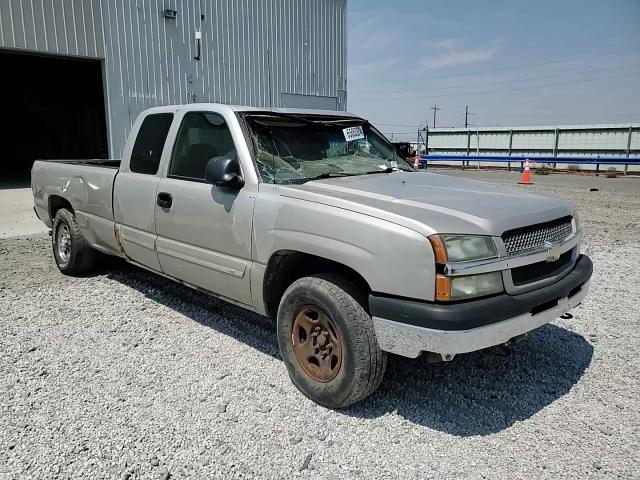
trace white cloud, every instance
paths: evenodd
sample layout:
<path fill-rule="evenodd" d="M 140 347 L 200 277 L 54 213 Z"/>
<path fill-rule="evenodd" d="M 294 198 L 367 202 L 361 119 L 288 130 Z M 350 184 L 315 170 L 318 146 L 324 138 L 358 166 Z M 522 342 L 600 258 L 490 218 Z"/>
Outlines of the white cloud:
<path fill-rule="evenodd" d="M 359 14 L 354 16 L 353 23 L 348 34 L 348 48 L 351 56 L 357 59 L 363 56 L 379 56 L 380 51 L 385 52 L 400 40 L 403 33 L 387 23 L 385 17 L 379 14 Z"/>
<path fill-rule="evenodd" d="M 497 39 L 487 44 L 469 48 L 464 48 L 464 42 L 459 39 L 448 39 L 435 43 L 435 46 L 438 51 L 432 55 L 428 55 L 421 58 L 421 64 L 426 68 L 431 70 L 453 66 L 482 62 L 491 59 L 500 51 L 502 40 Z"/>
<path fill-rule="evenodd" d="M 403 57 L 389 57 L 381 60 L 373 60 L 369 62 L 353 62 L 348 67 L 348 79 L 350 83 L 352 82 L 359 83 L 367 80 L 371 78 L 378 78 L 383 75 L 396 71 L 398 67 L 403 65 Z"/>

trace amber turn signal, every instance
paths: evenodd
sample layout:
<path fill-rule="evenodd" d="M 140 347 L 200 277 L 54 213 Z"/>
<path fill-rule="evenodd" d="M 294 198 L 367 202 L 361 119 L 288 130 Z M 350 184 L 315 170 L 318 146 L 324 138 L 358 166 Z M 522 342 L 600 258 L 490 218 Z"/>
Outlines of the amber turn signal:
<path fill-rule="evenodd" d="M 439 235 L 433 235 L 428 237 L 433 249 L 435 257 L 435 262 L 443 265 L 447 263 L 447 256 L 446 249 L 444 243 L 442 239 Z"/>
<path fill-rule="evenodd" d="M 451 279 L 441 274 L 436 274 L 436 301 L 449 301 L 451 296 Z"/>

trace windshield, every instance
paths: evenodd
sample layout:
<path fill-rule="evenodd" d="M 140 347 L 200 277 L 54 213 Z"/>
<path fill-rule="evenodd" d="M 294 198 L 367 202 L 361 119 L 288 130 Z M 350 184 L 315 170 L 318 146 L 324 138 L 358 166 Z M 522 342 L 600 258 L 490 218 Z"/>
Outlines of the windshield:
<path fill-rule="evenodd" d="M 386 139 L 364 120 L 355 118 L 318 116 L 299 116 L 275 113 L 257 113 L 244 116 L 249 127 L 258 169 L 263 181 L 271 183 L 302 183 L 321 178 L 381 173 L 387 173 L 397 170 L 412 171 L 411 165 L 397 156 L 393 147 Z"/>

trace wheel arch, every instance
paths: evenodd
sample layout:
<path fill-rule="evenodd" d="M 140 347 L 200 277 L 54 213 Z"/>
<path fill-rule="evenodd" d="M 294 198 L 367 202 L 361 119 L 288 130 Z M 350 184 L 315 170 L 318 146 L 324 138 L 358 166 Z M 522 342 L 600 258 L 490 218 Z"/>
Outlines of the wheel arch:
<path fill-rule="evenodd" d="M 48 212 L 52 223 L 58 210 L 66 208 L 75 214 L 75 210 L 69 201 L 65 198 L 59 195 L 50 195 L 48 198 Z"/>
<path fill-rule="evenodd" d="M 284 250 L 275 251 L 268 261 L 263 280 L 263 299 L 266 313 L 275 322 L 280 301 L 286 289 L 297 279 L 314 274 L 329 273 L 339 275 L 352 283 L 365 294 L 371 293 L 370 284 L 359 272 L 345 264 L 331 259 L 296 250 Z"/>

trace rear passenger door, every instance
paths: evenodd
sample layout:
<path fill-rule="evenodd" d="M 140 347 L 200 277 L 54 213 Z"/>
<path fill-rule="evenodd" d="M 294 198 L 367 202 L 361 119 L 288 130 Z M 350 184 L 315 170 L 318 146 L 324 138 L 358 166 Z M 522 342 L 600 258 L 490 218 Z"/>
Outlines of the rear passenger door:
<path fill-rule="evenodd" d="M 125 150 L 123 158 L 130 158 L 129 164 L 124 166 L 116 177 L 114 188 L 114 216 L 120 235 L 121 244 L 127 257 L 142 265 L 155 270 L 161 271 L 155 247 L 156 237 L 155 209 L 157 188 L 160 178 L 160 167 L 167 138 L 173 119 L 173 113 L 150 113 L 132 127 L 138 134 L 130 151 Z"/>
<path fill-rule="evenodd" d="M 253 207 L 255 200 L 255 191 L 248 185 L 238 191 L 214 186 L 204 180 L 205 167 L 212 157 L 236 154 L 236 146 L 226 118 L 221 114 L 211 111 L 191 111 L 183 114 L 167 170 L 167 178 L 160 179 L 157 196 L 170 199 L 170 204 L 156 204 L 155 218 L 158 237 L 156 245 L 160 264 L 165 273 L 191 284 L 243 304 L 251 305 L 250 285 L 251 241 Z"/>

